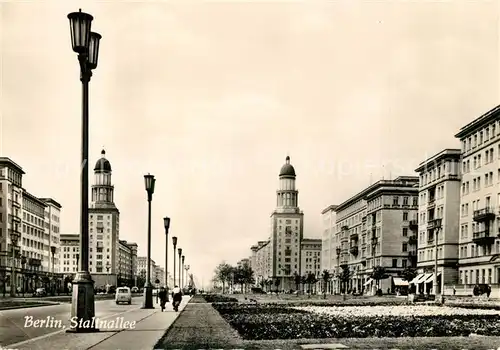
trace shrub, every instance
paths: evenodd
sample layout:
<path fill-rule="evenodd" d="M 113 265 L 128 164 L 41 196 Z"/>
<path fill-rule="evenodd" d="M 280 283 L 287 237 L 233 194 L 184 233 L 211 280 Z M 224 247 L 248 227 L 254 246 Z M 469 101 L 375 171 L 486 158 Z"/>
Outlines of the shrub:
<path fill-rule="evenodd" d="M 202 297 L 209 303 L 221 302 L 232 303 L 237 303 L 238 301 L 237 299 L 232 297 L 228 297 L 216 294 L 203 294 Z"/>

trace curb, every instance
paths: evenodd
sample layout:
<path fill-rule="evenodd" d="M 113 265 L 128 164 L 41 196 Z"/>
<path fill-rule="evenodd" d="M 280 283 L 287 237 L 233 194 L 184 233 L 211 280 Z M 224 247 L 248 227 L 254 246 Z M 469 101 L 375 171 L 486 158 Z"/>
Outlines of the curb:
<path fill-rule="evenodd" d="M 35 303 L 37 304 L 20 305 L 16 306 L 6 307 L 4 308 L 0 307 L 0 312 L 2 311 L 6 311 L 10 310 L 27 308 L 40 307 L 47 306 L 60 305 L 60 303 L 45 303 L 43 304 L 39 303 Z"/>

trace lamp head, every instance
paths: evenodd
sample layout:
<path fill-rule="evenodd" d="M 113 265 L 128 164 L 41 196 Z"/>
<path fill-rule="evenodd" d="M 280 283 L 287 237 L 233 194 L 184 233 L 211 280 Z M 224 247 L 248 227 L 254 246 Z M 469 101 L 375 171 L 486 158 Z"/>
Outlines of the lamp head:
<path fill-rule="evenodd" d="M 90 33 L 89 51 L 88 60 L 89 68 L 94 70 L 97 66 L 98 62 L 99 50 L 100 40 L 102 37 L 100 34 L 93 32 Z"/>
<path fill-rule="evenodd" d="M 54 255 L 56 251 L 56 247 L 54 246 L 52 246 L 50 247 L 52 255 Z"/>
<path fill-rule="evenodd" d="M 11 241 L 13 246 L 16 246 L 18 242 L 19 237 L 20 235 L 16 232 L 12 231 L 10 235 Z"/>
<path fill-rule="evenodd" d="M 179 258 L 182 254 L 182 248 L 178 248 L 178 252 Z"/>
<path fill-rule="evenodd" d="M 93 20 L 93 16 L 86 13 L 81 12 L 81 8 L 78 12 L 73 12 L 67 15 L 70 23 L 70 30 L 72 47 L 73 51 L 79 54 L 88 54 L 91 38 L 91 24 Z"/>
<path fill-rule="evenodd" d="M 148 173 L 147 175 L 144 175 L 145 183 L 145 188 L 149 195 L 154 193 L 155 180 L 154 175 L 152 175 Z"/>
<path fill-rule="evenodd" d="M 182 264 L 184 264 L 185 258 L 184 254 L 183 256 L 182 254 L 181 261 L 182 259 Z"/>
<path fill-rule="evenodd" d="M 174 250 L 177 244 L 177 238 L 178 237 L 174 236 L 172 237 L 172 241 L 174 248 Z"/>
<path fill-rule="evenodd" d="M 166 235 L 168 235 L 170 224 L 170 218 L 168 217 L 164 217 L 164 223 L 165 231 Z"/>

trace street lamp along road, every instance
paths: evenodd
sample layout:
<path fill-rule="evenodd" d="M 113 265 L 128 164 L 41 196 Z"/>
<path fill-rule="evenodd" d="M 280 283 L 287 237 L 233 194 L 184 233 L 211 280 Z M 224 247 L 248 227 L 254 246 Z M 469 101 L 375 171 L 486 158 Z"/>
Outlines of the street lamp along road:
<path fill-rule="evenodd" d="M 166 248 L 165 255 L 165 278 L 166 298 L 166 302 L 169 302 L 168 291 L 168 236 L 169 232 L 170 222 L 171 221 L 169 217 L 164 217 L 165 237 L 166 241 L 165 242 L 165 250 Z"/>
<path fill-rule="evenodd" d="M 16 231 L 13 228 L 10 234 L 10 235 L 12 246 L 12 257 L 10 283 L 10 293 L 11 297 L 15 297 L 16 295 L 16 288 L 17 290 L 16 281 L 15 269 L 16 267 L 16 249 L 20 234 Z"/>
<path fill-rule="evenodd" d="M 72 283 L 73 293 L 71 312 L 71 319 L 78 319 L 78 324 L 74 327 L 67 330 L 69 332 L 95 332 L 99 330 L 91 325 L 95 314 L 94 284 L 89 271 L 89 237 L 88 206 L 89 189 L 88 182 L 89 171 L 88 166 L 89 140 L 89 84 L 92 74 L 92 70 L 97 67 L 99 49 L 100 35 L 91 31 L 92 16 L 80 11 L 71 13 L 67 16 L 70 23 L 71 42 L 73 51 L 78 54 L 78 59 L 80 67 L 80 80 L 82 84 L 82 140 L 81 161 L 81 177 L 80 229 L 80 243 L 81 265 Z"/>
<path fill-rule="evenodd" d="M 184 277 L 184 273 L 185 269 L 184 268 L 185 257 L 183 254 L 181 258 L 182 264 L 182 272 L 181 285 L 181 289 L 184 288 L 185 281 Z"/>
<path fill-rule="evenodd" d="M 147 259 L 146 276 L 146 280 L 144 288 L 144 300 L 142 308 L 145 309 L 154 309 L 153 303 L 151 277 L 151 213 L 151 207 L 152 197 L 154 192 L 156 180 L 153 175 L 148 174 L 144 176 L 145 184 L 145 188 L 147 192 L 148 198 L 148 224 L 147 247 Z"/>
<path fill-rule="evenodd" d="M 175 236 L 172 237 L 173 249 L 174 264 L 173 269 L 173 281 L 174 287 L 176 284 L 176 255 L 177 237 Z"/>
<path fill-rule="evenodd" d="M 182 248 L 178 248 L 179 263 L 178 272 L 179 284 L 179 288 L 181 288 L 182 290 L 181 279 L 181 262 Z"/>
<path fill-rule="evenodd" d="M 51 246 L 50 249 L 51 249 L 52 259 L 52 271 L 53 289 L 52 294 L 55 295 L 56 289 L 56 283 L 55 274 L 54 265 L 56 248 L 55 246 Z"/>

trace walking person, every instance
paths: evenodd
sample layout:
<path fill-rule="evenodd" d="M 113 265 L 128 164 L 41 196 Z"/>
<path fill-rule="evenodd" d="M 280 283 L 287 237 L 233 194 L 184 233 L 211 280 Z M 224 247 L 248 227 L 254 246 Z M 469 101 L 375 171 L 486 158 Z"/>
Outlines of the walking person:
<path fill-rule="evenodd" d="M 177 312 L 182 299 L 182 292 L 180 288 L 176 285 L 175 286 L 172 291 L 172 303 L 174 310 L 175 311 Z"/>
<path fill-rule="evenodd" d="M 165 308 L 165 306 L 167 299 L 167 293 L 166 289 L 162 286 L 159 291 L 158 296 L 160 300 L 161 311 L 163 312 Z"/>

